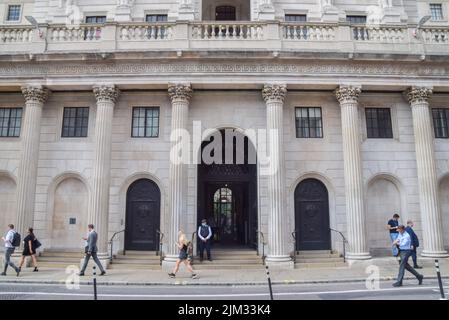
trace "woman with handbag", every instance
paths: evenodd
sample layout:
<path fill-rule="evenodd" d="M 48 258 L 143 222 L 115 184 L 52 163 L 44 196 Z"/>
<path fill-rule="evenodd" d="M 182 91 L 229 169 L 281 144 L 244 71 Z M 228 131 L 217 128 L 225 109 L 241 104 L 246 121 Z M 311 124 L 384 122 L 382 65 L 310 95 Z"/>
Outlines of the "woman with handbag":
<path fill-rule="evenodd" d="M 187 240 L 186 235 L 181 231 L 179 231 L 179 234 L 178 241 L 176 244 L 179 249 L 180 250 L 179 255 L 172 273 L 168 273 L 170 278 L 175 278 L 177 272 L 178 272 L 181 262 L 185 262 L 184 263 L 186 267 L 191 273 L 192 279 L 196 279 L 198 277 L 196 273 L 194 271 L 191 265 L 190 260 L 191 262 L 191 257 L 189 257 L 189 254 L 192 244 L 191 242 Z"/>
<path fill-rule="evenodd" d="M 24 244 L 24 248 L 22 254 L 22 255 L 19 266 L 19 273 L 21 270 L 21 268 L 27 256 L 31 256 L 31 257 L 33 261 L 34 268 L 33 272 L 35 272 L 39 271 L 37 266 L 37 262 L 35 254 L 36 254 L 36 249 L 41 245 L 40 243 L 35 236 L 33 231 L 35 231 L 31 227 L 27 229 L 28 233 L 24 240 L 23 239 Z"/>

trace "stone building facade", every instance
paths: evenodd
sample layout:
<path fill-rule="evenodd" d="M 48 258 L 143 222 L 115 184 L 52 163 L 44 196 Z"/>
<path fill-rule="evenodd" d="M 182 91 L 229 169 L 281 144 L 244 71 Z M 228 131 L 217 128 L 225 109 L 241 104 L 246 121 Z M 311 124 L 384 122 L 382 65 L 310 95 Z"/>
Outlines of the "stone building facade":
<path fill-rule="evenodd" d="M 449 236 L 449 1 L 399 0 L 386 1 L 316 0 L 293 1 L 285 0 L 168 0 L 161 2 L 149 0 L 4 0 L 0 5 L 0 138 L 0 226 L 15 222 L 20 232 L 33 225 L 45 249 L 80 249 L 87 222 L 96 224 L 101 256 L 106 259 L 112 234 L 126 230 L 114 240 L 114 250 L 158 250 L 161 233 L 167 265 L 177 257 L 175 243 L 179 229 L 192 236 L 203 216 L 212 219 L 224 244 L 262 251 L 262 242 L 266 242 L 267 264 L 290 267 L 292 250 L 343 250 L 341 233 L 348 239 L 347 258 L 357 260 L 387 253 L 390 246 L 386 223 L 393 213 L 400 213 L 402 223 L 411 218 L 423 240 L 421 255 L 446 258 Z M 271 155 L 271 162 L 278 170 L 266 175 L 259 160 L 253 176 L 250 168 L 233 165 L 212 168 L 200 163 L 178 163 L 169 160 L 180 146 L 171 136 L 177 128 L 194 135 L 199 122 L 199 130 L 232 128 L 249 139 L 248 144 Z M 249 129 L 278 132 L 264 143 L 247 134 Z M 202 149 L 192 142 L 190 159 L 195 159 Z"/>

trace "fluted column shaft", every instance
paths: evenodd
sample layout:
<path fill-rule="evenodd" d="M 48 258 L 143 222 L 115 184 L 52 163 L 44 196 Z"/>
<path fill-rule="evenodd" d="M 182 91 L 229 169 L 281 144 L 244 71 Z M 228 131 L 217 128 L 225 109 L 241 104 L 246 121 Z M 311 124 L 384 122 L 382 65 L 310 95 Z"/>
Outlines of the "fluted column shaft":
<path fill-rule="evenodd" d="M 169 172 L 169 182 L 170 186 L 169 203 L 170 208 L 169 225 L 169 235 L 166 261 L 176 261 L 179 251 L 175 243 L 178 241 L 178 234 L 181 229 L 181 217 L 185 210 L 185 206 L 187 194 L 186 186 L 187 172 L 187 163 L 183 163 L 176 156 L 186 151 L 185 146 L 186 139 L 182 140 L 184 143 L 179 143 L 178 139 L 187 129 L 189 104 L 192 94 L 192 90 L 189 84 L 179 83 L 174 84 L 169 84 L 168 92 L 172 107 L 172 111 L 171 128 L 172 132 L 171 139 L 171 154 Z"/>
<path fill-rule="evenodd" d="M 414 129 L 415 145 L 419 191 L 420 206 L 423 228 L 423 233 L 424 247 L 421 255 L 431 257 L 447 257 L 448 255 L 444 248 L 441 211 L 440 213 L 438 194 L 438 184 L 436 170 L 433 135 L 428 101 L 432 93 L 432 89 L 424 87 L 412 87 L 406 93 L 412 109 L 413 125 Z"/>
<path fill-rule="evenodd" d="M 347 230 L 349 246 L 349 251 L 346 258 L 355 260 L 366 259 L 370 258 L 367 246 L 365 219 L 364 194 L 362 165 L 361 154 L 361 147 L 358 110 L 358 98 L 361 91 L 360 87 L 350 86 L 340 86 L 336 91 L 336 96 L 341 108 L 343 153 L 344 163 L 345 189 L 347 220 Z"/>
<path fill-rule="evenodd" d="M 92 87 L 97 101 L 95 129 L 95 158 L 93 166 L 92 185 L 92 191 L 89 204 L 89 212 L 88 221 L 94 225 L 98 235 L 98 252 L 102 254 L 107 253 L 108 247 L 109 200 L 111 160 L 111 147 L 112 125 L 113 115 L 115 103 L 119 93 L 118 89 L 113 85 L 100 85 Z"/>
<path fill-rule="evenodd" d="M 268 144 L 267 149 L 269 153 L 270 167 L 268 178 L 269 219 L 268 220 L 268 250 L 267 263 L 290 263 L 291 261 L 286 243 L 285 235 L 287 231 L 286 225 L 287 221 L 285 213 L 284 161 L 283 152 L 283 111 L 284 99 L 287 92 L 286 85 L 280 84 L 266 84 L 263 89 L 262 94 L 266 103 L 267 117 L 267 138 Z"/>
<path fill-rule="evenodd" d="M 24 235 L 27 228 L 33 225 L 37 173 L 39 154 L 40 133 L 42 110 L 45 102 L 48 96 L 48 90 L 40 86 L 23 86 L 22 91 L 25 101 L 25 111 L 22 125 L 21 140 L 21 154 L 18 172 L 17 191 L 17 207 L 16 230 Z"/>

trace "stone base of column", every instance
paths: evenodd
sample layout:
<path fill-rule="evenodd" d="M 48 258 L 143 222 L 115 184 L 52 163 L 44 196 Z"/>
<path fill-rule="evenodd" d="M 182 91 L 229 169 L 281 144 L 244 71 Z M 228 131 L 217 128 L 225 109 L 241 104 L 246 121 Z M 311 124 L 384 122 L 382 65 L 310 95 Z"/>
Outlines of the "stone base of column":
<path fill-rule="evenodd" d="M 433 251 L 423 250 L 421 254 L 422 257 L 435 258 L 445 258 L 449 257 L 449 253 L 448 252 L 443 250 L 444 251 Z"/>
<path fill-rule="evenodd" d="M 105 270 L 107 269 L 110 263 L 109 254 L 107 253 L 98 253 L 97 255 L 99 260 L 101 264 Z M 96 264 L 91 257 L 89 260 L 87 267 L 85 271 L 86 274 L 92 274 L 93 272 L 93 266 L 96 266 L 96 272 L 98 276 L 101 272 Z M 79 268 L 81 269 L 84 263 L 84 258 L 80 260 L 80 263 Z"/>
<path fill-rule="evenodd" d="M 369 252 L 356 253 L 352 253 L 348 252 L 350 253 L 346 253 L 346 259 L 349 260 L 367 260 L 372 259 L 372 258 Z"/>
<path fill-rule="evenodd" d="M 266 260 L 265 261 L 266 265 L 271 269 L 294 269 L 294 263 L 292 260 L 290 256 L 267 256 Z"/>
<path fill-rule="evenodd" d="M 172 272 L 176 262 L 178 259 L 178 255 L 169 255 L 165 256 L 163 261 L 162 262 L 162 270 L 166 272 Z"/>

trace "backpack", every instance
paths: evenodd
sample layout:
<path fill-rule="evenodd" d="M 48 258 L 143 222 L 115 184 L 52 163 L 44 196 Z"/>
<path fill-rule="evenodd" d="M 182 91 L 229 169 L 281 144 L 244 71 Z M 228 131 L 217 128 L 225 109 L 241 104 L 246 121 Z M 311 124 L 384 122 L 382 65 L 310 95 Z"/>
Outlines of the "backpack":
<path fill-rule="evenodd" d="M 18 232 L 14 232 L 13 239 L 11 243 L 12 246 L 15 247 L 20 247 L 21 241 L 21 236 Z"/>
<path fill-rule="evenodd" d="M 192 260 L 193 256 L 193 243 L 190 241 L 189 240 L 187 247 L 187 256 L 189 260 Z"/>

